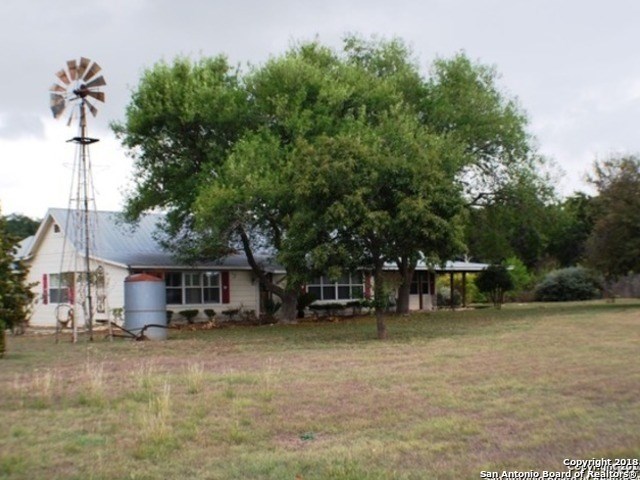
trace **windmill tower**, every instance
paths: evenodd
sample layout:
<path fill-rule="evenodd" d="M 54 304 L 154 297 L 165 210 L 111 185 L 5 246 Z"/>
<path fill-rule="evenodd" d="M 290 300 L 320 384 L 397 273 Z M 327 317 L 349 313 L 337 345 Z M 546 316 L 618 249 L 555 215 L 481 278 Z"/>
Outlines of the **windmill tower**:
<path fill-rule="evenodd" d="M 99 89 L 107 84 L 102 75 L 97 76 L 101 69 L 98 64 L 82 56 L 79 61 L 68 60 L 66 67 L 55 73 L 58 81 L 50 87 L 50 105 L 54 118 L 61 118 L 66 110 L 70 113 L 67 123 L 69 127 L 77 118 L 78 124 L 78 134 L 68 141 L 76 144 L 76 155 L 74 161 L 66 229 L 67 237 L 71 234 L 75 249 L 69 256 L 74 258 L 71 266 L 65 258 L 65 246 L 63 249 L 58 280 L 58 288 L 62 287 L 62 278 L 68 290 L 67 297 L 69 315 L 65 320 L 70 321 L 73 332 L 73 341 L 77 342 L 77 330 L 76 326 L 79 312 L 84 318 L 84 324 L 92 342 L 96 299 L 101 298 L 98 291 L 101 283 L 104 291 L 104 268 L 100 265 L 92 271 L 92 257 L 96 258 L 95 252 L 96 214 L 95 198 L 89 151 L 89 146 L 99 140 L 88 136 L 87 123 L 87 110 L 95 117 L 98 111 L 93 102 L 105 102 L 105 94 Z M 61 324 L 57 313 L 57 333 Z M 80 252 L 81 261 L 77 260 Z"/>

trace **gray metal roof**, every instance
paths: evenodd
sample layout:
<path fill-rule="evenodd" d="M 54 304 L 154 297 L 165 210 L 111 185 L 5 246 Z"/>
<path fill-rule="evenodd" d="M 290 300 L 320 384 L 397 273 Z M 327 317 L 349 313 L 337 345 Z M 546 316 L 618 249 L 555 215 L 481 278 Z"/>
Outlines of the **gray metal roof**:
<path fill-rule="evenodd" d="M 437 265 L 426 264 L 423 260 L 418 260 L 415 270 L 420 271 L 434 271 L 438 273 L 463 273 L 461 272 L 470 273 L 479 272 L 487 268 L 490 265 L 483 263 L 460 261 L 447 261 L 443 264 Z M 385 263 L 385 270 L 397 270 L 397 266 L 396 263 Z"/>
<path fill-rule="evenodd" d="M 95 211 L 89 213 L 89 220 L 94 232 L 95 245 L 91 250 L 94 257 L 130 268 L 160 268 L 164 269 L 179 268 L 207 268 L 245 270 L 251 270 L 244 254 L 234 254 L 221 259 L 189 265 L 177 261 L 171 253 L 163 249 L 157 239 L 162 235 L 159 225 L 164 218 L 164 214 L 147 214 L 142 216 L 137 224 L 133 225 L 124 221 L 121 212 Z M 51 208 L 47 213 L 36 235 L 23 240 L 20 245 L 18 257 L 26 258 L 32 254 L 44 232 L 45 226 L 53 221 L 61 228 L 66 237 L 77 250 L 81 243 L 78 238 L 79 232 L 75 225 L 73 216 L 75 212 L 67 209 Z M 415 270 L 434 270 L 438 272 L 478 272 L 487 268 L 488 264 L 459 261 L 448 261 L 443 265 L 432 266 L 420 260 Z M 266 256 L 256 257 L 268 272 L 285 273 L 284 269 Z M 387 263 L 384 268 L 388 270 L 397 270 L 396 263 Z"/>
<path fill-rule="evenodd" d="M 176 260 L 172 254 L 164 249 L 157 240 L 162 234 L 158 224 L 165 218 L 163 214 L 147 214 L 141 217 L 138 223 L 133 225 L 125 222 L 121 214 L 117 212 L 99 211 L 89 213 L 89 220 L 94 233 L 95 246 L 91 249 L 92 255 L 105 261 L 118 264 L 132 268 L 178 268 L 187 266 Z M 65 233 L 67 239 L 77 248 L 81 243 L 77 237 L 79 234 L 74 225 L 74 212 L 66 209 L 51 209 L 47 212 Z M 251 269 L 244 255 L 236 254 L 217 260 L 197 263 L 188 267 L 192 268 L 206 268 Z M 268 265 L 267 270 L 278 269 L 273 265 Z M 258 259 L 266 264 L 267 258 Z"/>

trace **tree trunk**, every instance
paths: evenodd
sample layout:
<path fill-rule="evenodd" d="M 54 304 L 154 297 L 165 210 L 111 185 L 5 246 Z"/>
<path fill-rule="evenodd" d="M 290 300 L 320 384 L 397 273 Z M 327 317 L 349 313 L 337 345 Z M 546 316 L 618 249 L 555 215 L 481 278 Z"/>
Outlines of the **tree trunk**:
<path fill-rule="evenodd" d="M 278 313 L 279 322 L 287 324 L 297 323 L 297 308 L 298 290 L 292 291 L 287 290 L 280 296 L 282 304 Z"/>
<path fill-rule="evenodd" d="M 0 320 L 0 358 L 4 358 L 6 347 L 6 333 L 4 321 Z"/>
<path fill-rule="evenodd" d="M 397 262 L 401 279 L 398 291 L 398 298 L 396 306 L 396 313 L 401 314 L 408 314 L 410 311 L 410 294 L 411 282 L 415 269 L 415 268 L 407 258 L 402 258 Z"/>
<path fill-rule="evenodd" d="M 378 262 L 375 269 L 374 276 L 374 280 L 375 284 L 374 288 L 376 324 L 377 328 L 377 339 L 384 340 L 388 338 L 388 334 L 384 317 L 386 307 L 388 299 L 385 297 L 384 280 L 383 275 L 382 262 Z"/>
<path fill-rule="evenodd" d="M 297 300 L 300 290 L 299 285 L 287 285 L 286 289 L 273 282 L 256 260 L 253 253 L 248 235 L 241 227 L 238 230 L 247 260 L 253 271 L 267 291 L 277 296 L 281 299 L 282 304 L 279 311 L 279 322 L 284 323 L 295 323 L 297 320 Z"/>

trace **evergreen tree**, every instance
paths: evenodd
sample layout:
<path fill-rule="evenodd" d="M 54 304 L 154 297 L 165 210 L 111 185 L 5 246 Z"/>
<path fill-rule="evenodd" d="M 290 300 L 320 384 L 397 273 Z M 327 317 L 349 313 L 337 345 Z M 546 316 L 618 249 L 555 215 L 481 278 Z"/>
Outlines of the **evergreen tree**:
<path fill-rule="evenodd" d="M 15 258 L 17 239 L 8 232 L 6 219 L 0 215 L 0 357 L 4 356 L 5 348 L 5 331 L 8 327 L 13 331 L 22 325 L 27 319 L 30 306 L 34 296 L 30 289 L 31 285 L 26 283 L 28 269 L 22 261 Z"/>

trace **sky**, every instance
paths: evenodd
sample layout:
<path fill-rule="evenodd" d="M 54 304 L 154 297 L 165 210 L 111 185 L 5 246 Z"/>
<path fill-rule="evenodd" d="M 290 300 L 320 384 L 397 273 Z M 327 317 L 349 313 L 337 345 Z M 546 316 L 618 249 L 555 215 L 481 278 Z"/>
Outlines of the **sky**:
<path fill-rule="evenodd" d="M 86 56 L 100 64 L 107 83 L 105 104 L 98 104 L 99 114 L 88 121 L 89 135 L 101 140 L 90 147 L 96 207 L 101 210 L 119 210 L 132 178 L 132 162 L 111 131 L 110 122 L 124 120 L 125 110 L 144 70 L 161 61 L 171 62 L 176 56 L 202 57 L 225 54 L 234 65 L 257 65 L 286 51 L 295 42 L 317 39 L 336 48 L 346 34 L 403 39 L 411 48 L 426 77 L 433 60 L 463 51 L 473 60 L 497 68 L 501 89 L 517 100 L 529 119 L 528 131 L 535 137 L 538 151 L 557 165 L 559 194 L 590 190 L 584 179 L 596 159 L 640 152 L 640 27 L 640 3 L 635 0 L 362 0 L 179 0 L 1 0 L 0 9 L 0 208 L 3 215 L 18 213 L 41 219 L 49 207 L 67 207 L 72 190 L 72 170 L 76 146 L 66 141 L 77 134 L 77 127 L 66 127 L 66 121 L 53 119 L 49 106 L 49 86 L 56 81 L 55 73 L 66 65 L 66 61 Z"/>

